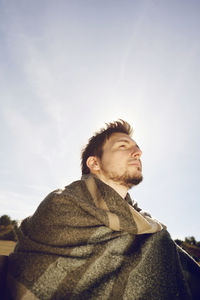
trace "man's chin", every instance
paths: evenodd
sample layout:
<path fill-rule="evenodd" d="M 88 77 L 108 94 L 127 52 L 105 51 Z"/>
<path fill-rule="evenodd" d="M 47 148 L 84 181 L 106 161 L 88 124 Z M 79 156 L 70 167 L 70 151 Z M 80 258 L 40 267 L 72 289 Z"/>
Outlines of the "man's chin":
<path fill-rule="evenodd" d="M 104 174 L 105 178 L 106 178 L 113 181 L 114 182 L 126 187 L 130 189 L 132 187 L 139 184 L 143 179 L 142 173 L 138 170 L 138 172 L 136 172 L 133 174 L 131 174 L 127 172 L 122 175 L 119 175 L 115 173 L 111 173 L 107 172 L 104 171 Z"/>

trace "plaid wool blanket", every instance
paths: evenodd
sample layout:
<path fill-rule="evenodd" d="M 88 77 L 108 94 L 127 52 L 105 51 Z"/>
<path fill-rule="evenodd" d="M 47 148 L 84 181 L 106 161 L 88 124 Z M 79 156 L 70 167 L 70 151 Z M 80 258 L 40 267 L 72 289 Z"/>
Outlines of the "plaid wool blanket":
<path fill-rule="evenodd" d="M 79 300 L 84 299 L 104 300 L 108 299 L 139 300 L 196 299 L 199 291 L 196 287 L 200 286 L 200 273 L 198 265 L 184 252 L 175 244 L 164 226 L 140 210 L 137 205 L 133 205 L 129 195 L 124 199 L 114 190 L 94 176 L 87 176 L 81 180 L 72 183 L 63 190 L 57 190 L 49 194 L 39 206 L 34 215 L 24 220 L 19 228 L 17 245 L 14 252 L 9 256 L 9 267 L 7 280 L 9 299 L 42 299 L 64 299 Z"/>

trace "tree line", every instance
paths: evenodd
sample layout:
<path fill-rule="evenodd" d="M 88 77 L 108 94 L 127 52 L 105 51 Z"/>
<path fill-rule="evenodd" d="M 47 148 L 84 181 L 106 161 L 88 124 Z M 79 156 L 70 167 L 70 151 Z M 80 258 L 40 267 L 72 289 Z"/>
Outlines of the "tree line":
<path fill-rule="evenodd" d="M 0 218 L 0 240 L 6 240 L 17 241 L 17 232 L 16 234 L 17 226 L 17 221 L 13 220 L 7 215 L 2 215 Z"/>

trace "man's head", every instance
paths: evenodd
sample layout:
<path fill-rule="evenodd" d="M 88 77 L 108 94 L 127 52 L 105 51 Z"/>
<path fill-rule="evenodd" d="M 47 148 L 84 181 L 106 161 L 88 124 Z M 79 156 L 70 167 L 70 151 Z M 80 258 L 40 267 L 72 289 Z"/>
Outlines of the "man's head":
<path fill-rule="evenodd" d="M 138 146 L 135 142 L 131 137 L 132 133 L 132 129 L 130 125 L 126 122 L 121 120 L 115 122 L 107 124 L 105 129 L 102 129 L 89 139 L 89 141 L 82 153 L 82 174 L 87 174 L 91 173 L 96 175 L 97 177 L 102 178 L 106 181 L 112 181 L 121 185 L 129 188 L 139 183 L 142 179 L 140 156 L 141 156 L 141 151 Z"/>

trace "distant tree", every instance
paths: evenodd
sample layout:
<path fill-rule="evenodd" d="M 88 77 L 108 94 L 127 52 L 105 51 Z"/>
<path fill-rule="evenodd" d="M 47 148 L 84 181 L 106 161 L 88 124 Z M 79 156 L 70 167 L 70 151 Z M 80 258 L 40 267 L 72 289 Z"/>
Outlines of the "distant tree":
<path fill-rule="evenodd" d="M 9 216 L 8 215 L 4 215 L 0 217 L 0 225 L 2 225 L 6 226 L 11 224 L 12 222 Z"/>
<path fill-rule="evenodd" d="M 4 240 L 17 241 L 17 236 L 15 231 L 14 230 L 10 230 L 10 231 L 1 236 L 1 240 Z"/>
<path fill-rule="evenodd" d="M 197 243 L 196 239 L 192 236 L 188 237 L 186 237 L 185 240 L 185 242 L 191 245 L 196 245 Z"/>
<path fill-rule="evenodd" d="M 13 228 L 18 227 L 17 222 L 16 220 L 12 220 L 12 225 L 15 227 Z"/>

